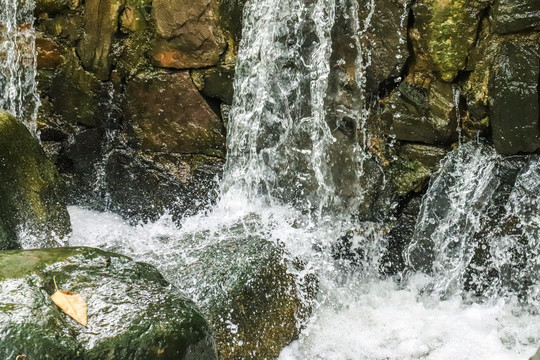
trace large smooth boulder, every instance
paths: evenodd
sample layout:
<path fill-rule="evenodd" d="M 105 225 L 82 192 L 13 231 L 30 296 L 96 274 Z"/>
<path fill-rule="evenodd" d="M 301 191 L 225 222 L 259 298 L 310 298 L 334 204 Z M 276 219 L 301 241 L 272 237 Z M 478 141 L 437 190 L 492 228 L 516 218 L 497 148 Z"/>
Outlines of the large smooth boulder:
<path fill-rule="evenodd" d="M 79 244 L 87 243 L 108 249 L 120 249 L 128 255 L 152 264 L 157 267 L 167 280 L 183 291 L 198 304 L 208 321 L 216 339 L 216 347 L 221 360 L 246 359 L 276 359 L 283 348 L 298 337 L 301 323 L 307 319 L 310 313 L 310 305 L 318 285 L 313 272 L 305 268 L 278 243 L 268 238 L 268 228 L 262 224 L 259 215 L 252 214 L 236 220 L 229 225 L 217 225 L 211 216 L 203 222 L 209 225 L 197 224 L 197 231 L 187 231 L 179 236 L 161 234 L 150 240 L 156 251 L 145 251 L 146 245 L 133 244 L 130 248 L 123 247 L 121 238 L 118 242 L 104 242 L 97 237 L 80 234 L 73 239 Z M 188 229 L 190 224 L 183 224 Z"/>
<path fill-rule="evenodd" d="M 9 251 L 0 253 L 0 357 L 4 359 L 15 359 L 19 354 L 31 359 L 78 359 L 82 360 L 129 359 L 137 360 L 168 359 L 215 359 L 211 334 L 205 320 L 193 303 L 166 282 L 156 269 L 149 265 L 135 262 L 126 257 L 89 248 L 59 248 L 39 250 Z M 52 302 L 50 295 L 55 292 L 54 278 L 60 289 L 78 293 L 85 299 L 88 309 L 88 328 L 83 327 L 65 314 Z"/>
<path fill-rule="evenodd" d="M 501 42 L 493 62 L 493 68 L 490 74 L 489 86 L 490 106 L 490 119 L 494 144 L 497 151 L 503 154 L 512 154 L 520 152 L 532 152 L 540 147 L 540 132 L 539 125 L 540 111 L 538 89 L 538 80 L 540 73 L 539 44 L 534 41 L 519 41 L 513 40 Z"/>
<path fill-rule="evenodd" d="M 47 158 L 37 139 L 33 137 L 24 125 L 9 114 L 0 111 L 0 250 L 19 248 L 23 246 L 57 246 L 59 241 L 71 232 L 70 218 L 65 205 L 60 178 L 57 171 L 53 165 Z"/>
<path fill-rule="evenodd" d="M 124 120 L 127 126 L 130 143 L 139 149 L 171 153 L 190 154 L 202 154 L 214 156 L 223 156 L 225 148 L 224 128 L 220 119 L 200 94 L 191 79 L 188 71 L 179 72 L 159 72 L 139 75 L 127 84 L 127 105 Z"/>

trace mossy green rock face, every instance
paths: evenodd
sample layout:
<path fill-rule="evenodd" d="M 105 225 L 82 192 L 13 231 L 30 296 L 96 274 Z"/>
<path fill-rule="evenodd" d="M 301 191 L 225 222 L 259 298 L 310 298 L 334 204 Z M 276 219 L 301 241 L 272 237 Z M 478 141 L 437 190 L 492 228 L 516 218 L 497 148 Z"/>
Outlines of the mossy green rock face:
<path fill-rule="evenodd" d="M 0 253 L 0 358 L 13 360 L 18 355 L 25 354 L 27 359 L 88 360 L 138 359 L 142 360 L 163 359 L 215 359 L 211 336 L 205 321 L 194 305 L 164 280 L 157 270 L 149 265 L 135 262 L 126 257 L 89 248 L 59 248 L 39 250 L 9 251 Z M 49 297 L 55 291 L 53 277 L 61 290 L 69 290 L 81 294 L 88 306 L 88 328 L 81 326 L 60 310 Z"/>
<path fill-rule="evenodd" d="M 27 247 L 57 246 L 55 239 L 60 239 L 69 234 L 71 230 L 70 219 L 64 202 L 59 175 L 53 165 L 47 158 L 37 139 L 33 137 L 24 125 L 12 116 L 0 111 L 0 250 L 19 248 L 23 245 Z"/>
<path fill-rule="evenodd" d="M 479 14 L 484 6 L 480 1 L 470 0 L 419 0 L 413 7 L 416 23 L 421 35 L 421 42 L 425 52 L 429 54 L 434 68 L 439 74 L 442 80 L 449 82 L 453 81 L 459 71 L 465 68 L 468 54 L 475 41 L 479 20 Z"/>

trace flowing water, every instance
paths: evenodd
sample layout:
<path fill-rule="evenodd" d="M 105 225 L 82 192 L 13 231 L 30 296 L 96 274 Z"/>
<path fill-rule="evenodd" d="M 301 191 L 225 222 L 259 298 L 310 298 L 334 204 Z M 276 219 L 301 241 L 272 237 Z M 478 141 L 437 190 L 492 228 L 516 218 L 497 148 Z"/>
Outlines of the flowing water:
<path fill-rule="evenodd" d="M 540 182 L 539 157 L 533 156 L 504 160 L 485 144 L 467 144 L 447 156 L 425 196 L 412 241 L 406 252 L 407 272 L 386 280 L 379 275 L 379 262 L 385 250 L 385 224 L 381 221 L 361 222 L 353 209 L 367 200 L 370 156 L 365 147 L 366 135 L 365 120 L 370 107 L 363 91 L 365 67 L 369 65 L 369 52 L 361 40 L 376 9 L 374 1 L 322 0 L 252 0 L 247 3 L 235 82 L 235 96 L 228 132 L 228 158 L 219 201 L 211 211 L 184 219 L 180 228 L 167 215 L 157 222 L 132 226 L 115 214 L 70 207 L 74 231 L 69 244 L 94 246 L 122 253 L 157 266 L 166 278 L 204 306 L 205 299 L 197 291 L 199 284 L 186 284 L 177 272 L 182 263 L 198 261 L 189 239 L 204 238 L 203 246 L 213 246 L 232 237 L 250 235 L 283 245 L 292 256 L 304 260 L 306 273 L 316 274 L 321 284 L 311 315 L 298 340 L 282 351 L 280 359 L 524 359 L 533 354 L 540 341 L 539 291 L 540 256 L 538 243 L 540 216 L 536 191 Z M 0 0 L 0 17 L 2 28 L 0 70 L 1 106 L 25 120 L 36 116 L 35 67 L 30 2 Z M 333 71 L 350 60 L 333 58 L 336 19 L 346 19 L 346 28 L 354 33 L 346 44 L 354 51 L 353 73 L 347 80 L 355 83 L 355 103 L 346 108 L 333 106 L 328 100 Z M 352 257 L 336 258 L 336 243 L 345 239 Z M 348 175 L 350 190 L 344 193 L 340 170 L 344 164 L 353 170 Z M 346 119 L 353 119 L 347 138 L 341 131 Z M 357 6 L 366 6 L 367 18 L 359 19 Z M 353 139 L 341 148 L 342 139 Z M 335 154 L 345 162 L 336 164 Z"/>
<path fill-rule="evenodd" d="M 35 34 L 33 26 L 35 5 L 33 0 L 0 0 L 0 109 L 7 111 L 25 123 L 28 128 L 32 133 L 36 133 L 36 118 L 40 101 L 37 93 L 36 70 Z"/>

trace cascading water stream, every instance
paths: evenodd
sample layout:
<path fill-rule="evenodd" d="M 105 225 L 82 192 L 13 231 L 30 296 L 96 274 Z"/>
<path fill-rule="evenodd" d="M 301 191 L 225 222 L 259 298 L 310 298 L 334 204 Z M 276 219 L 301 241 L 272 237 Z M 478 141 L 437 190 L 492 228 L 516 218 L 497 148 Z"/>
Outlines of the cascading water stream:
<path fill-rule="evenodd" d="M 38 93 L 37 95 L 35 36 L 33 25 L 35 4 L 33 0 L 0 0 L 0 109 L 7 111 L 22 121 L 32 133 L 36 134 L 36 123 L 37 111 L 40 103 Z"/>

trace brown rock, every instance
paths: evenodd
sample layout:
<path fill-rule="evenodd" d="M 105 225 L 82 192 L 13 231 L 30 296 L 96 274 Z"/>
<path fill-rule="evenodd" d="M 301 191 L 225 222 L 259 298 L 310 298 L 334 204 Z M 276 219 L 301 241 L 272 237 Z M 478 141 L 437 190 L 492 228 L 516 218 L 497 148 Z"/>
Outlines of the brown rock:
<path fill-rule="evenodd" d="M 112 46 L 113 36 L 118 31 L 118 21 L 121 4 L 113 0 L 87 0 L 85 5 L 84 20 L 84 34 L 78 46 L 77 51 L 85 68 L 94 72 L 100 80 L 107 80 L 111 69 L 110 51 Z"/>
<path fill-rule="evenodd" d="M 181 72 L 163 72 L 140 75 L 127 84 L 127 106 L 125 119 L 128 127 L 129 141 L 139 149 L 171 153 L 194 154 L 203 154 L 217 156 L 223 156 L 225 148 L 225 140 L 222 123 L 197 90 L 192 82 L 188 71 Z"/>
<path fill-rule="evenodd" d="M 158 36 L 151 51 L 151 55 L 156 66 L 181 69 L 206 67 L 216 65 L 219 61 L 220 56 L 226 48 L 226 43 L 222 29 L 218 25 L 218 4 L 216 0 L 199 0 L 195 1 L 189 0 L 155 0 L 152 5 L 153 12 L 156 22 Z"/>
<path fill-rule="evenodd" d="M 63 63 L 63 59 L 61 55 L 58 47 L 55 42 L 49 39 L 43 38 L 36 38 L 36 42 L 35 44 L 37 52 L 37 67 L 39 70 L 44 69 L 54 69 Z"/>

